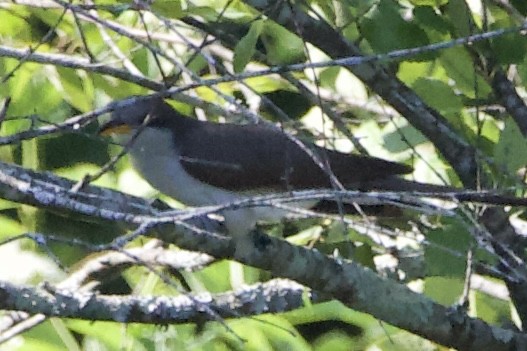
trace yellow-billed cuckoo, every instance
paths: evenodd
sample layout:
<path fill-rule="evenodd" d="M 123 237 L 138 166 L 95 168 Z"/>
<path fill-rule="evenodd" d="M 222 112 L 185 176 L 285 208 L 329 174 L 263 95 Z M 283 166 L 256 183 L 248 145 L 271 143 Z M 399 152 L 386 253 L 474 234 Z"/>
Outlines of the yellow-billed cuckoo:
<path fill-rule="evenodd" d="M 153 187 L 187 205 L 200 206 L 227 204 L 250 196 L 295 190 L 320 189 L 334 189 L 331 173 L 346 189 L 437 192 L 445 191 L 445 187 L 419 183 L 397 177 L 412 171 L 412 167 L 376 158 L 342 153 L 307 143 L 303 144 L 311 151 L 312 156 L 300 145 L 278 130 L 263 125 L 246 125 L 222 124 L 200 121 L 183 116 L 159 98 L 131 104 L 114 112 L 111 120 L 101 127 L 101 134 L 124 134 L 130 136 L 136 133 L 129 150 L 133 165 Z M 227 231 L 234 236 L 249 232 L 259 220 L 278 220 L 286 215 L 284 210 L 267 206 L 260 206 L 223 211 Z M 314 206 L 317 201 L 305 201 L 294 204 L 306 208 Z M 313 155 L 321 162 L 317 164 L 313 159 Z"/>

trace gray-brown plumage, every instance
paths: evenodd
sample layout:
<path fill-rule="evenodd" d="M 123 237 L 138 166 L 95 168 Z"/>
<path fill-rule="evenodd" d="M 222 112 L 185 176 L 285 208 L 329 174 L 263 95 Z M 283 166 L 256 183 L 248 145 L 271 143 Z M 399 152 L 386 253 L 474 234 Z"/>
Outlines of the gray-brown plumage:
<path fill-rule="evenodd" d="M 132 162 L 145 179 L 162 192 L 192 206 L 214 205 L 242 199 L 249 195 L 312 189 L 337 189 L 330 173 L 348 190 L 379 190 L 440 192 L 450 188 L 405 180 L 398 177 L 413 170 L 409 166 L 371 157 L 343 153 L 319 147 L 311 143 L 300 145 L 278 130 L 259 125 L 244 125 L 222 124 L 200 121 L 183 116 L 160 99 L 136 103 L 114 112 L 112 120 L 103 127 L 103 131 L 111 131 L 124 124 L 134 130 L 141 129 L 130 150 Z M 240 226 L 231 224 L 235 231 L 247 231 L 258 219 L 275 219 L 283 216 L 274 212 L 268 216 L 263 207 L 254 207 L 245 211 L 225 211 L 227 224 L 242 221 L 242 217 L 249 217 L 248 222 Z M 316 202 L 303 202 L 297 205 L 311 208 Z M 317 157 L 319 164 L 306 152 L 306 148 Z M 147 126 L 141 126 L 148 114 Z"/>

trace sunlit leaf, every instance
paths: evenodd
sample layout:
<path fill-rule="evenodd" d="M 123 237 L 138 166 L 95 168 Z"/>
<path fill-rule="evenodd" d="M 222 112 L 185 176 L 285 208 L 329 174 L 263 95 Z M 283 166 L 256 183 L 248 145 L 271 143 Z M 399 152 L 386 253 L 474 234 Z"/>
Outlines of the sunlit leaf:
<path fill-rule="evenodd" d="M 59 67 L 57 70 L 61 84 L 60 89 L 65 100 L 81 112 L 87 112 L 93 107 L 93 90 L 91 89 L 91 85 L 85 75 L 83 73 L 84 78 L 74 71 L 69 69 L 64 69 Z"/>
<path fill-rule="evenodd" d="M 453 305 L 459 302 L 461 296 L 463 291 L 463 278 L 441 277 L 427 277 L 424 282 L 425 286 L 424 293 L 435 301 L 444 305 Z M 445 264 L 449 264 L 446 261 Z"/>
<path fill-rule="evenodd" d="M 92 175 L 98 173 L 100 167 L 96 165 L 90 164 L 77 164 L 55 170 L 56 174 L 72 180 L 79 181 L 83 179 L 87 175 Z M 111 173 L 107 172 L 99 178 L 91 183 L 92 184 L 105 187 L 111 187 L 115 185 L 115 179 Z"/>
<path fill-rule="evenodd" d="M 6 43 L 9 37 L 9 41 L 18 40 L 25 42 L 30 41 L 32 37 L 31 26 L 20 14 L 16 14 L 17 11 L 8 11 L 0 8 L 0 18 L 2 19 L 0 22 L 0 38 L 5 38 Z"/>
<path fill-rule="evenodd" d="M 152 5 L 152 9 L 162 15 L 169 18 L 175 19 L 179 18 L 183 16 L 183 12 L 181 4 L 181 0 L 156 0 Z"/>
<path fill-rule="evenodd" d="M 245 67 L 249 62 L 252 58 L 255 51 L 256 44 L 264 27 L 264 21 L 254 21 L 251 25 L 249 30 L 247 34 L 239 41 L 234 50 L 234 57 L 233 64 L 235 72 L 239 72 L 243 71 Z"/>
<path fill-rule="evenodd" d="M 24 233 L 26 229 L 20 222 L 6 216 L 0 215 L 0 238 L 6 239 L 5 238 L 17 235 Z"/>
<path fill-rule="evenodd" d="M 270 63 L 278 65 L 292 64 L 304 59 L 304 54 L 305 48 L 301 39 L 283 27 L 273 22 L 266 22 L 261 37 L 267 53 L 267 58 Z"/>

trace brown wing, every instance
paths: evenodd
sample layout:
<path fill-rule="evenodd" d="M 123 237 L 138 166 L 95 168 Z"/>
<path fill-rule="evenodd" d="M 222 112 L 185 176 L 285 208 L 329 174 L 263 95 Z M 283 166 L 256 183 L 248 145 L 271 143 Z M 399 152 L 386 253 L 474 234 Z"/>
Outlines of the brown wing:
<path fill-rule="evenodd" d="M 243 190 L 267 188 L 279 191 L 320 188 L 331 188 L 330 179 L 327 172 L 321 169 L 301 147 L 281 133 L 262 126 L 252 125 L 247 126 L 207 123 L 192 121 L 200 128 L 187 128 L 185 133 L 179 136 L 182 165 L 188 173 L 202 181 L 215 186 L 231 190 Z M 342 184 L 351 189 L 360 188 L 361 184 L 396 175 L 411 172 L 411 167 L 375 158 L 340 153 L 318 147 L 312 144 L 304 144 L 321 159 L 328 164 L 333 172 Z"/>

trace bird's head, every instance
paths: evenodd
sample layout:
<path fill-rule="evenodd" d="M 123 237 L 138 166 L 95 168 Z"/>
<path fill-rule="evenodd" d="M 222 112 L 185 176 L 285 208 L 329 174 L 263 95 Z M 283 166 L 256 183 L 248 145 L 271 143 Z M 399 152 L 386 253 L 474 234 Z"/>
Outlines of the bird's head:
<path fill-rule="evenodd" d="M 160 102 L 156 99 L 143 100 L 139 99 L 130 99 L 123 102 L 117 106 L 112 114 L 111 119 L 100 127 L 98 134 L 105 136 L 126 136 L 131 135 L 134 131 L 147 124 L 152 120 L 153 112 L 156 106 Z"/>

